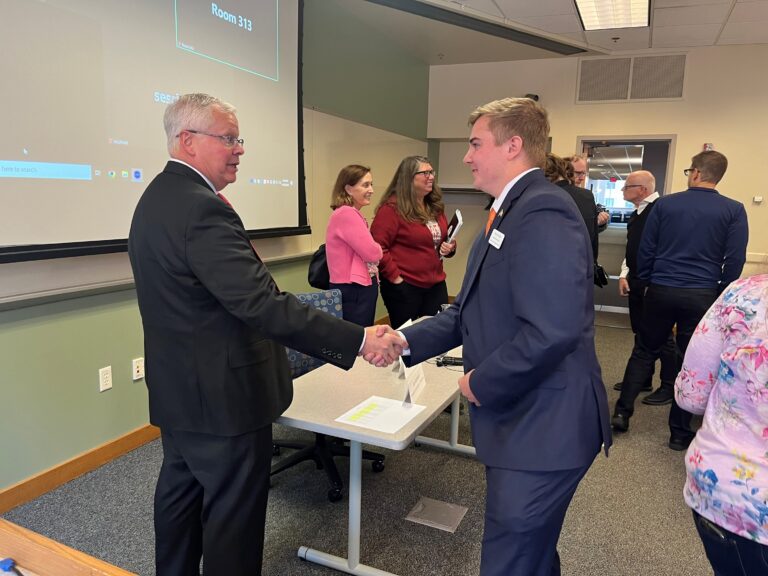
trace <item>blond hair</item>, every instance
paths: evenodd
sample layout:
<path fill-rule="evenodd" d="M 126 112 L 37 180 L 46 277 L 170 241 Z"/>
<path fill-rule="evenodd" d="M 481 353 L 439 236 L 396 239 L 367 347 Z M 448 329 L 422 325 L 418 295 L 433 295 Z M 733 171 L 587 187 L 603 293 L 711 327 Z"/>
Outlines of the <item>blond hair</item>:
<path fill-rule="evenodd" d="M 489 118 L 489 129 L 493 135 L 497 146 L 515 136 L 521 137 L 524 150 L 530 162 L 534 165 L 543 168 L 546 160 L 547 146 L 550 127 L 546 110 L 531 98 L 503 98 L 478 107 L 469 115 L 469 125 L 473 126 L 478 119 L 484 116 Z"/>

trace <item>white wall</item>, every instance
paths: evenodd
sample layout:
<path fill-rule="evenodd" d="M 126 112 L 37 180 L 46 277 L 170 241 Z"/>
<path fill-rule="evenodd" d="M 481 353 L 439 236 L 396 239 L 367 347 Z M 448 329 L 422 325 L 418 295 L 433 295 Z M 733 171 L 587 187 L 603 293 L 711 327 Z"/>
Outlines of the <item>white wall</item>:
<path fill-rule="evenodd" d="M 305 161 L 308 217 L 312 232 L 311 236 L 296 236 L 254 242 L 260 255 L 264 258 L 311 252 L 325 240 L 325 232 L 330 215 L 330 196 L 333 185 L 340 169 L 346 165 L 356 163 L 371 167 L 374 180 L 374 197 L 371 205 L 362 211 L 370 223 L 373 216 L 373 210 L 403 157 L 410 155 L 425 155 L 427 148 L 426 142 L 417 140 L 309 109 L 304 108 Z"/>
<path fill-rule="evenodd" d="M 466 139 L 468 134 L 467 117 L 475 106 L 503 97 L 536 93 L 549 112 L 554 152 L 563 155 L 575 153 L 578 137 L 677 135 L 670 191 L 684 190 L 687 185 L 681 170 L 689 166 L 690 157 L 702 150 L 703 143 L 712 143 L 729 158 L 729 170 L 718 188 L 721 193 L 744 203 L 749 217 L 750 235 L 748 262 L 744 275 L 754 273 L 765 265 L 768 252 L 768 200 L 761 205 L 752 203 L 751 197 L 763 194 L 760 169 L 766 165 L 768 133 L 768 76 L 764 72 L 768 51 L 768 44 L 692 49 L 687 53 L 684 99 L 672 101 L 598 104 L 575 104 L 578 58 L 464 65 L 432 66 L 430 74 L 429 137 L 436 139 Z M 440 146 L 440 182 L 463 183 L 453 181 L 462 174 L 461 160 L 467 146 L 457 142 L 447 142 Z"/>

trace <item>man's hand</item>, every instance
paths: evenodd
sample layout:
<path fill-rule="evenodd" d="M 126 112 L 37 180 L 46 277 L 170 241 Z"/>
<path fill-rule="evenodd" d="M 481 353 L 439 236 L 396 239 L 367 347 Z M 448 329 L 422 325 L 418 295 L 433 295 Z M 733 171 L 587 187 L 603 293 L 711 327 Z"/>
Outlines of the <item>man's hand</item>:
<path fill-rule="evenodd" d="M 365 327 L 366 338 L 364 346 L 360 353 L 366 361 L 378 367 L 382 367 L 387 366 L 396 361 L 402 353 L 403 348 L 406 347 L 406 343 L 391 327 L 384 325 Z"/>
<path fill-rule="evenodd" d="M 470 378 L 473 371 L 472 369 L 460 378 L 458 382 L 462 395 L 466 397 L 469 402 L 477 406 L 482 406 L 474 395 L 470 387 Z"/>
<path fill-rule="evenodd" d="M 391 333 L 399 336 L 402 342 L 402 349 L 406 351 L 410 347 L 407 342 L 404 335 L 400 332 L 395 330 L 388 325 L 384 324 L 376 326 L 376 335 L 380 337 L 387 333 Z"/>
<path fill-rule="evenodd" d="M 626 278 L 620 278 L 618 284 L 619 296 L 628 296 L 630 292 L 629 284 Z"/>
<path fill-rule="evenodd" d="M 599 212 L 597 216 L 597 222 L 598 226 L 603 226 L 607 224 L 609 222 L 610 218 L 610 214 L 607 212 Z"/>

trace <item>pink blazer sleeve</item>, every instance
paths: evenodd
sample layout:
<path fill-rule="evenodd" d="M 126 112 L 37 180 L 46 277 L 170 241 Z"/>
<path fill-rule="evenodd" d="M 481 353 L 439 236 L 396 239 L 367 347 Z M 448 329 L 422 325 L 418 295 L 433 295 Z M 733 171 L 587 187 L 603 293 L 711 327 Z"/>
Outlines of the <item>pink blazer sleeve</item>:
<path fill-rule="evenodd" d="M 339 238 L 346 242 L 355 253 L 365 262 L 371 262 L 376 263 L 382 258 L 382 249 L 380 245 L 375 242 L 370 232 L 362 215 L 358 213 L 355 208 L 343 209 L 345 208 L 338 208 L 334 217 L 335 232 Z"/>

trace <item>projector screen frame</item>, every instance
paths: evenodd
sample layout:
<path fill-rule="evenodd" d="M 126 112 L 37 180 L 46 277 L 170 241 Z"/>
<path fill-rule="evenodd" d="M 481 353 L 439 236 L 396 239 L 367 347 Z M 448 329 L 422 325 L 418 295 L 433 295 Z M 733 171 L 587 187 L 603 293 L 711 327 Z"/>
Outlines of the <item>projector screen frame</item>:
<path fill-rule="evenodd" d="M 303 59 L 303 40 L 304 0 L 297 0 L 297 66 L 296 91 L 297 112 L 298 204 L 298 225 L 294 227 L 281 227 L 246 230 L 250 239 L 273 238 L 312 234 L 308 223 L 306 185 L 306 176 L 304 162 L 303 83 L 302 77 Z M 30 261 L 35 261 L 114 253 L 127 252 L 128 238 L 118 239 L 44 244 L 33 244 L 9 246 L 0 246 L 0 264 Z"/>

